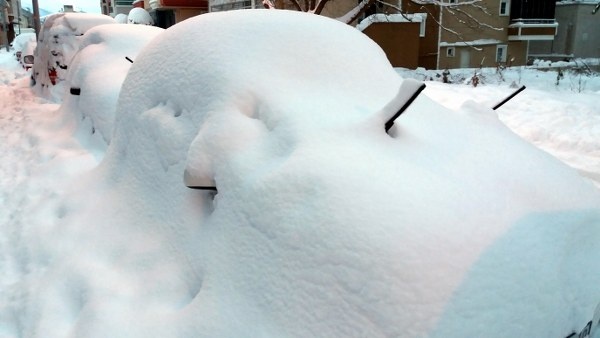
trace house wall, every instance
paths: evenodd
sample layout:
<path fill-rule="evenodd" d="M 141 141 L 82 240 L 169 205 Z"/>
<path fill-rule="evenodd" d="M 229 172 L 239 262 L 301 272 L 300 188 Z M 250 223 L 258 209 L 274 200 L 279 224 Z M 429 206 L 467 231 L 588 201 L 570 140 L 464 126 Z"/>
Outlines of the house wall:
<path fill-rule="evenodd" d="M 349 12 L 353 8 L 359 3 L 356 1 L 344 1 L 334 0 L 328 2 L 320 14 L 332 18 L 337 18 L 342 16 Z"/>
<path fill-rule="evenodd" d="M 559 29 L 553 45 L 552 52 L 561 53 L 578 57 L 600 57 L 600 18 L 596 15 L 591 14 L 595 4 L 589 3 L 577 3 L 573 4 L 564 4 L 557 6 L 557 20 L 559 23 Z"/>
<path fill-rule="evenodd" d="M 390 23 L 373 23 L 366 28 L 363 32 L 378 44 L 382 48 L 393 67 L 401 67 L 413 69 L 419 67 L 419 41 L 420 23 L 416 22 Z"/>
<path fill-rule="evenodd" d="M 508 41 L 508 27 L 510 23 L 509 11 L 504 15 L 500 15 L 500 0 L 485 0 L 480 4 L 486 8 L 487 12 L 478 7 L 470 6 L 463 6 L 459 7 L 464 13 L 451 9 L 443 8 L 442 20 L 447 30 L 442 30 L 440 42 L 450 44 L 456 44 L 454 57 L 447 57 L 446 48 L 440 53 L 440 68 L 449 68 L 472 67 L 495 67 L 498 63 L 496 57 L 497 45 L 507 45 L 506 64 L 517 65 L 525 65 L 527 60 L 527 43 L 522 41 Z M 447 31 L 449 30 L 459 33 L 457 34 Z M 459 46 L 464 44 L 472 46 Z"/>
<path fill-rule="evenodd" d="M 464 41 L 472 41 L 482 39 L 492 39 L 507 42 L 507 33 L 506 28 L 509 24 L 510 19 L 508 15 L 502 16 L 499 15 L 500 7 L 500 0 L 484 0 L 479 4 L 487 9 L 487 13 L 480 8 L 468 5 L 461 6 L 457 6 L 460 12 L 454 9 L 443 8 L 442 21 L 447 30 L 442 30 L 441 37 L 442 42 L 452 43 Z M 460 34 L 454 34 L 448 31 L 449 29 Z"/>
<path fill-rule="evenodd" d="M 528 41 L 510 41 L 508 45 L 508 56 L 507 61 L 514 57 L 514 61 L 510 62 L 509 65 L 516 66 L 526 65 L 528 61 L 528 57 L 529 51 L 528 52 L 529 45 Z"/>
<path fill-rule="evenodd" d="M 482 45 L 474 47 L 462 46 L 454 46 L 455 51 L 453 56 L 448 56 L 447 51 L 448 47 L 441 47 L 440 65 L 440 69 L 466 68 L 495 67 L 499 64 L 496 62 L 497 44 L 491 44 L 489 45 Z M 507 47 L 506 62 L 501 65 L 512 66 L 525 65 L 527 61 L 527 41 L 512 41 L 504 43 Z"/>
<path fill-rule="evenodd" d="M 420 5 L 408 0 L 402 0 L 402 8 L 408 13 L 429 13 L 428 17 L 425 23 L 425 36 L 419 38 L 419 49 L 418 53 L 419 57 L 418 63 L 418 67 L 422 67 L 428 69 L 437 69 L 438 49 L 439 26 L 433 18 L 433 17 L 437 18 L 439 15 L 439 7 L 432 5 Z"/>
<path fill-rule="evenodd" d="M 175 11 L 175 19 L 178 24 L 180 22 L 191 17 L 206 13 L 206 10 L 202 9 L 185 9 L 181 8 L 176 10 Z"/>

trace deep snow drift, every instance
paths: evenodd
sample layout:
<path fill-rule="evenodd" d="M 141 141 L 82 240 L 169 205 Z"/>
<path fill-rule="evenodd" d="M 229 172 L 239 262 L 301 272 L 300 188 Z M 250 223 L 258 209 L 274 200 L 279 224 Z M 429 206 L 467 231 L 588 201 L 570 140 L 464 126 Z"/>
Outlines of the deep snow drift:
<path fill-rule="evenodd" d="M 77 143 L 86 144 L 84 130 L 76 130 L 73 114 L 50 108 L 40 113 L 28 112 L 16 102 L 2 110 L 1 126 L 12 141 L 3 147 L 3 174 L 21 177 L 17 184 L 2 181 L 3 198 L 11 205 L 0 218 L 8 231 L 1 234 L 2 269 L 9 272 L 0 283 L 0 332 L 6 336 L 263 337 L 384 337 L 561 337 L 598 327 L 600 294 L 600 191 L 572 169 L 513 134 L 486 105 L 468 101 L 453 111 L 428 98 L 442 92 L 441 86 L 421 95 L 387 135 L 382 124 L 398 108 L 394 98 L 402 82 L 376 45 L 354 29 L 333 20 L 307 14 L 281 11 L 238 11 L 199 16 L 167 29 L 140 53 L 123 84 L 112 141 L 103 161 L 93 171 L 94 157 Z M 214 179 L 219 194 L 185 189 L 182 175 L 186 167 L 191 174 Z M 1 95 L 36 101 L 16 80 Z M 13 171 L 5 162 L 21 165 Z"/>

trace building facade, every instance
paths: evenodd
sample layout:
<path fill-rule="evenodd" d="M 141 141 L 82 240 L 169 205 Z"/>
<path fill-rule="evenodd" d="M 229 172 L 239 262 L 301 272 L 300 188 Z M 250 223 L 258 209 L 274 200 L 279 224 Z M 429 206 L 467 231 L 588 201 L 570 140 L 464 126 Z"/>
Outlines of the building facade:
<path fill-rule="evenodd" d="M 483 0 L 474 6 L 471 1 L 463 5 L 460 0 L 448 0 L 439 4 L 424 5 L 410 0 L 404 0 L 404 9 L 408 12 L 426 11 L 428 15 L 424 42 L 420 48 L 419 66 L 431 69 L 492 67 L 500 65 L 526 65 L 528 58 L 529 42 L 534 41 L 553 41 L 558 25 L 555 20 L 555 0 Z"/>
<path fill-rule="evenodd" d="M 532 57 L 550 60 L 554 61 L 559 60 L 568 60 L 574 58 L 596 58 L 600 57 L 600 13 L 595 12 L 596 6 L 600 5 L 600 2 L 593 2 L 585 1 L 560 1 L 556 3 L 556 20 L 558 24 L 557 34 L 554 40 L 532 43 L 530 53 Z"/>

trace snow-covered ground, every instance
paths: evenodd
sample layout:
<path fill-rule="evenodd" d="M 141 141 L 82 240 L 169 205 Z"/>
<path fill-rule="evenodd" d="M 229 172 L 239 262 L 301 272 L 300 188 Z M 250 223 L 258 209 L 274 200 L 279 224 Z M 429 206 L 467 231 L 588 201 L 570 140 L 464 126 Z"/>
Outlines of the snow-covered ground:
<path fill-rule="evenodd" d="M 477 88 L 465 83 L 472 71 L 450 70 L 455 84 L 442 84 L 432 71 L 391 69 L 379 48 L 344 24 L 319 17 L 281 13 L 267 17 L 226 13 L 188 20 L 164 32 L 132 66 L 119 99 L 112 141 L 105 155 L 86 147 L 90 144 L 73 111 L 36 96 L 29 87 L 29 78 L 10 53 L 0 51 L 0 287 L 0 337 L 561 337 L 598 328 L 600 293 L 600 150 L 599 77 L 565 77 L 556 85 L 556 73 L 520 68 L 504 70 L 503 81 L 493 69 L 483 69 Z M 398 108 L 394 97 L 403 77 L 426 80 L 427 87 L 386 136 L 381 122 Z M 185 169 L 212 177 L 220 192 L 191 191 L 182 184 Z M 521 85 L 528 88 L 495 112 L 489 109 Z M 186 41 L 200 41 L 192 49 Z M 329 41 L 323 31 L 336 37 Z M 282 36 L 298 37 L 287 42 Z M 270 24 L 279 29 L 264 30 Z"/>
<path fill-rule="evenodd" d="M 558 68 L 549 68 L 546 62 L 540 71 L 533 67 L 512 67 L 499 72 L 496 68 L 451 70 L 449 78 L 454 84 L 444 84 L 441 77 L 443 70 L 435 71 L 398 69 L 399 75 L 422 80 L 430 80 L 425 93 L 446 106 L 455 109 L 468 100 L 472 100 L 488 107 L 494 106 L 522 86 L 526 86 L 525 90 L 497 110 L 499 118 L 516 133 L 528 141 L 555 156 L 571 166 L 579 170 L 581 174 L 591 179 L 600 187 L 600 109 L 598 105 L 600 98 L 600 73 L 588 73 L 568 70 L 565 66 L 582 65 L 582 62 L 567 64 L 561 62 L 556 64 L 562 67 L 563 76 L 558 80 Z M 479 76 L 481 85 L 474 87 L 469 83 L 476 71 Z M 593 67 L 598 65 L 598 59 L 584 60 Z"/>

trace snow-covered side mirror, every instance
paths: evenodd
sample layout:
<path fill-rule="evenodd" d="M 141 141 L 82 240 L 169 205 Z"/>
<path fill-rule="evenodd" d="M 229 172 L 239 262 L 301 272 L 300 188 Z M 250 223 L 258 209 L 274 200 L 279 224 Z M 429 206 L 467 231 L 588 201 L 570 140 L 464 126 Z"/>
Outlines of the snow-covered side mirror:
<path fill-rule="evenodd" d="M 395 113 L 386 121 L 385 125 L 385 129 L 386 133 L 390 130 L 393 125 L 395 120 L 408 108 L 417 97 L 425 88 L 426 86 L 423 82 L 412 79 L 405 79 L 400 87 L 398 92 L 392 101 L 386 105 L 383 112 L 389 112 L 394 111 Z M 400 106 L 399 110 L 395 108 Z"/>
<path fill-rule="evenodd" d="M 184 172 L 184 184 L 189 188 L 193 189 L 206 190 L 217 191 L 215 180 L 206 176 L 199 176 L 193 175 L 186 169 Z"/>

